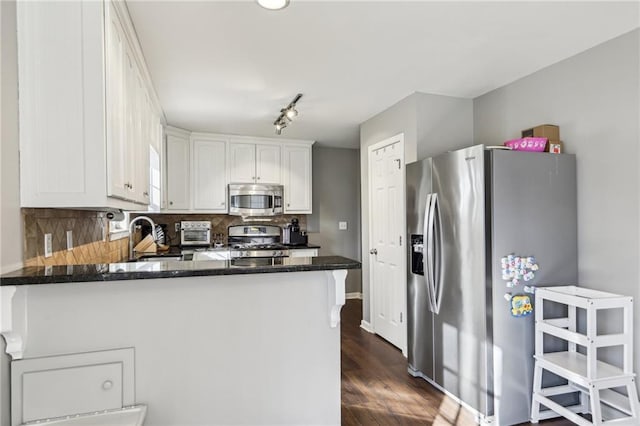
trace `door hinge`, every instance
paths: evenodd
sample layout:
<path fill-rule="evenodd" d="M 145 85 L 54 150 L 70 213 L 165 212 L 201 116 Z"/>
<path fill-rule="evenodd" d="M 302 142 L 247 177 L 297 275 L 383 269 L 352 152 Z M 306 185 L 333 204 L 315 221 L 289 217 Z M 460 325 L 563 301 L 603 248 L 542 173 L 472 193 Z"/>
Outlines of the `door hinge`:
<path fill-rule="evenodd" d="M 404 322 L 403 321 L 403 314 L 401 311 L 400 316 L 400 323 Z"/>
<path fill-rule="evenodd" d="M 399 171 L 401 168 L 401 160 L 399 159 L 395 159 L 395 160 L 397 163 Z"/>
<path fill-rule="evenodd" d="M 402 236 L 399 236 L 399 246 L 402 246 Z"/>

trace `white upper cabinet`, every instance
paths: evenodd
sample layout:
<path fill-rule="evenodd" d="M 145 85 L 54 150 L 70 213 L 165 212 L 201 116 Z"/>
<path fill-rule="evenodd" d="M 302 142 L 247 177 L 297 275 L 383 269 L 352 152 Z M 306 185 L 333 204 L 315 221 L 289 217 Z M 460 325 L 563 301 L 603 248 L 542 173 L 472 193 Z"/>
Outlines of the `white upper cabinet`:
<path fill-rule="evenodd" d="M 273 184 L 277 184 L 281 183 L 281 149 L 279 145 L 271 144 L 256 144 L 256 183 Z"/>
<path fill-rule="evenodd" d="M 166 164 L 165 171 L 166 193 L 166 210 L 188 210 L 190 207 L 190 176 L 189 172 L 190 168 L 190 162 L 189 135 L 185 132 L 180 132 L 167 127 L 166 148 Z"/>
<path fill-rule="evenodd" d="M 203 136 L 192 136 L 191 147 L 192 152 L 193 190 L 193 209 L 198 211 L 203 210 L 210 212 L 227 213 L 226 169 L 226 150 L 227 144 L 225 140 L 210 139 Z"/>
<path fill-rule="evenodd" d="M 282 153 L 284 196 L 284 212 L 290 214 L 312 214 L 312 149 L 311 145 L 294 144 L 288 144 L 282 146 Z"/>
<path fill-rule="evenodd" d="M 255 152 L 255 144 L 251 143 L 243 143 L 233 142 L 229 144 L 229 175 L 230 183 L 255 183 L 255 161 L 256 157 Z"/>
<path fill-rule="evenodd" d="M 167 127 L 166 158 L 166 171 L 165 178 L 168 202 L 165 209 L 170 211 L 224 213 L 228 213 L 227 196 L 228 183 L 283 184 L 285 200 L 284 212 L 294 214 L 312 214 L 312 141 L 261 138 L 260 144 L 254 142 L 257 138 L 245 136 L 213 134 L 209 133 L 190 133 L 183 130 Z M 190 137 L 191 143 L 186 143 Z"/>
<path fill-rule="evenodd" d="M 76 1 L 72 2 L 17 2 L 20 136 L 21 206 L 26 207 L 61 207 L 138 209 L 149 203 L 149 143 L 160 144 L 151 138 L 161 137 L 160 131 L 148 132 L 146 123 L 161 121 L 161 114 L 124 4 L 109 2 Z M 55 27 L 55 38 L 50 32 Z"/>
<path fill-rule="evenodd" d="M 229 169 L 230 183 L 250 183 L 281 184 L 281 169 L 280 164 L 281 158 L 280 145 L 271 143 L 260 143 L 240 142 L 232 141 L 229 145 Z"/>

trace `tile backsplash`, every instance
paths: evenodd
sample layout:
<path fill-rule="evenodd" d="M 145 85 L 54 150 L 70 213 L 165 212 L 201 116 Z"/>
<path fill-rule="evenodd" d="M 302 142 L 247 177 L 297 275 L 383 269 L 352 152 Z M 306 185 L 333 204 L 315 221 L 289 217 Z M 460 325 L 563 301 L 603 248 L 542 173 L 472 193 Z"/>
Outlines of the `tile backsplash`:
<path fill-rule="evenodd" d="M 157 224 L 167 224 L 165 235 L 169 238 L 167 242 L 171 245 L 180 245 L 180 239 L 179 235 L 175 230 L 175 224 L 183 220 L 201 220 L 210 221 L 212 225 L 211 234 L 222 234 L 222 239 L 225 244 L 227 241 L 227 228 L 232 225 L 236 225 L 250 223 L 256 223 L 283 226 L 291 222 L 291 218 L 298 218 L 301 230 L 306 230 L 306 215 L 283 215 L 267 218 L 263 218 L 258 222 L 252 218 L 248 218 L 244 221 L 242 217 L 237 216 L 209 214 L 170 214 L 164 213 L 160 214 L 144 214 L 149 217 Z M 130 214 L 132 218 L 143 214 Z"/>
<path fill-rule="evenodd" d="M 24 231 L 24 266 L 42 266 L 105 263 L 115 263 L 128 260 L 129 238 L 123 238 L 109 242 L 109 221 L 106 217 L 106 213 L 86 210 L 22 208 Z M 168 243 L 172 245 L 180 245 L 179 236 L 175 229 L 175 224 L 183 220 L 206 220 L 212 222 L 212 234 L 222 234 L 222 241 L 227 242 L 227 228 L 232 225 L 247 223 L 256 223 L 283 226 L 291 222 L 291 218 L 298 218 L 302 230 L 306 229 L 306 215 L 285 215 L 259 220 L 249 218 L 245 220 L 238 216 L 203 214 L 164 214 L 145 214 L 158 224 L 166 224 Z M 52 256 L 44 257 L 44 248 L 45 234 L 52 234 Z M 73 249 L 67 250 L 67 231 L 72 231 Z M 141 215 L 143 213 L 132 213 L 131 218 Z"/>
<path fill-rule="evenodd" d="M 128 238 L 109 242 L 108 235 L 109 221 L 106 217 L 106 213 L 93 211 L 60 209 L 42 209 L 22 208 L 24 231 L 24 266 L 37 266 L 102 263 L 112 263 L 126 260 L 128 256 Z M 52 256 L 44 257 L 44 246 L 45 234 L 52 234 Z M 72 232 L 73 249 L 67 251 L 67 230 Z"/>

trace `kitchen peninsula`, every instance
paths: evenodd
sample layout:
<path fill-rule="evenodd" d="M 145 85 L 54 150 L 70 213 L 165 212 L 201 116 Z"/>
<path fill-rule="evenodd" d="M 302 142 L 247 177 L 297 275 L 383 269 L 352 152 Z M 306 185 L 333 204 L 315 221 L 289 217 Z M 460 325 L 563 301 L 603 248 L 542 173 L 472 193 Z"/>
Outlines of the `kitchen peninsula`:
<path fill-rule="evenodd" d="M 348 270 L 361 267 L 359 262 L 335 256 L 322 257 L 270 259 L 270 263 L 244 260 L 191 262 L 185 261 L 143 262 L 27 268 L 0 277 L 1 331 L 7 343 L 7 352 L 16 360 L 128 348 L 134 348 L 135 403 L 148 405 L 146 425 L 265 424 L 340 424 L 340 346 L 339 313 L 345 297 L 344 281 Z"/>

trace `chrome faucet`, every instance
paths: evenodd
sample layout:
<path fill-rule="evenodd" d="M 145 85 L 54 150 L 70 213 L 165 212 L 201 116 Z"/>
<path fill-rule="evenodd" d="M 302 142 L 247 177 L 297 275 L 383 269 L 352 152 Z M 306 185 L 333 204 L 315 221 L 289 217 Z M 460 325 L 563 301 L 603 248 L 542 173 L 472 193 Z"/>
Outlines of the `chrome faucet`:
<path fill-rule="evenodd" d="M 142 220 L 146 220 L 151 226 L 151 233 L 154 244 L 158 239 L 156 231 L 156 226 L 152 219 L 146 216 L 139 216 L 133 219 L 132 219 L 129 225 L 129 240 L 130 238 L 129 245 L 129 259 L 131 260 L 135 259 L 134 254 L 133 231 L 134 225 L 137 221 Z"/>

